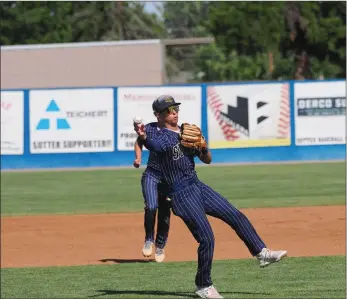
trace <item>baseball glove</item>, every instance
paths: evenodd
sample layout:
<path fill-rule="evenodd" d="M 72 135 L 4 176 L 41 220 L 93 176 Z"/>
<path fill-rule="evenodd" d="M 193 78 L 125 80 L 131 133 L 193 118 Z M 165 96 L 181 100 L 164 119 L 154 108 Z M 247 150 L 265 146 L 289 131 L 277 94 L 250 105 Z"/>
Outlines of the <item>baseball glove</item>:
<path fill-rule="evenodd" d="M 181 125 L 180 140 L 181 145 L 185 147 L 199 152 L 205 150 L 206 150 L 207 146 L 204 136 L 202 134 L 201 129 L 197 126 L 193 124 L 184 123 Z"/>

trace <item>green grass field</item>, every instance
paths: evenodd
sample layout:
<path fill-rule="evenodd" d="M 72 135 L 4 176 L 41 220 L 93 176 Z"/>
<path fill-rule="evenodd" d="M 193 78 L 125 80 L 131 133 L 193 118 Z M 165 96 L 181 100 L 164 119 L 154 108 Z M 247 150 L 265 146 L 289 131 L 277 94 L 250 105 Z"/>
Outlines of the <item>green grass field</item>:
<path fill-rule="evenodd" d="M 1 298 L 8 298 L 185 298 L 196 297 L 193 292 L 196 261 L 185 263 L 139 263 L 68 267 L 24 268 L 9 268 L 1 269 Z M 126 169 L 120 170 L 58 172 L 1 173 L 1 216 L 40 214 L 69 214 L 119 212 L 143 212 L 143 205 L 140 184 L 141 170 Z M 199 178 L 224 195 L 238 208 L 255 207 L 303 206 L 326 205 L 345 205 L 346 186 L 345 167 L 344 162 L 327 164 L 267 165 L 216 167 L 197 167 Z M 215 285 L 225 298 L 346 298 L 346 260 L 344 255 L 333 257 L 288 258 L 265 269 L 260 269 L 255 259 L 222 261 L 215 261 L 213 265 L 213 277 Z"/>
<path fill-rule="evenodd" d="M 59 172 L 14 173 L 1 173 L 1 212 L 3 216 L 12 215 L 45 214 L 57 214 L 123 212 L 138 212 L 143 211 L 143 203 L 140 182 L 142 170 L 130 169 L 116 170 Z M 341 205 L 345 203 L 345 190 L 346 180 L 344 163 L 331 163 L 327 164 L 260 165 L 248 166 L 213 167 L 198 167 L 197 171 L 200 179 L 225 196 L 238 208 L 292 206 L 331 205 Z"/>
<path fill-rule="evenodd" d="M 112 265 L 44 268 L 10 269 L 2 269 L 1 282 L 2 286 L 1 290 L 2 298 L 126 298 L 187 298 L 194 297 L 194 274 L 196 270 L 196 263 L 190 262 L 186 263 L 165 263 L 161 264 L 147 263 Z M 345 257 L 316 257 L 314 258 L 288 258 L 277 264 L 261 269 L 254 260 L 215 261 L 212 273 L 215 285 L 225 298 L 345 298 Z"/>

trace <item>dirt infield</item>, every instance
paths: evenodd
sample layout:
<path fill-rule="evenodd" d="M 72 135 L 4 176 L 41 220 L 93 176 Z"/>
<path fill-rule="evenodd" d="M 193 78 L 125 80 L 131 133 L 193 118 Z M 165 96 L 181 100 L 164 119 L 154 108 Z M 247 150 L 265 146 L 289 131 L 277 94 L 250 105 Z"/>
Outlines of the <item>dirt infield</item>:
<path fill-rule="evenodd" d="M 1 267 L 62 266 L 94 264 L 130 262 L 143 259 L 141 252 L 144 237 L 143 226 L 143 212 L 132 214 L 103 214 L 91 215 L 3 217 L 1 221 Z M 312 207 L 257 209 L 244 209 L 243 212 L 247 215 L 269 247 L 276 249 L 288 249 L 288 256 L 312 256 L 345 255 L 346 216 L 345 211 L 345 206 L 327 206 L 325 207 Z M 166 261 L 188 261 L 197 259 L 197 244 L 181 220 L 177 216 L 172 216 L 170 235 L 166 251 L 167 255 Z M 248 251 L 231 228 L 219 220 L 210 217 L 216 240 L 215 259 L 228 259 L 247 258 L 251 257 Z"/>

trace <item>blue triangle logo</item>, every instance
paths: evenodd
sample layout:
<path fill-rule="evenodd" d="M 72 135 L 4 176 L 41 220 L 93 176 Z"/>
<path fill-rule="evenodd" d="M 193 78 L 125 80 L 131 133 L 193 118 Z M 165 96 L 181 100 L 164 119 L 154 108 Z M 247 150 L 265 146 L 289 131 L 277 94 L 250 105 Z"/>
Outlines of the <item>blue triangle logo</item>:
<path fill-rule="evenodd" d="M 48 130 L 50 127 L 50 123 L 49 119 L 45 118 L 44 118 L 40 120 L 36 128 L 36 130 Z"/>
<path fill-rule="evenodd" d="M 55 100 L 51 100 L 51 101 L 48 106 L 46 110 L 46 112 L 59 112 L 60 110 L 60 109 L 56 103 Z"/>
<path fill-rule="evenodd" d="M 70 126 L 68 122 L 65 118 L 59 118 L 55 121 L 57 121 L 57 129 L 60 130 L 65 130 L 70 129 Z"/>

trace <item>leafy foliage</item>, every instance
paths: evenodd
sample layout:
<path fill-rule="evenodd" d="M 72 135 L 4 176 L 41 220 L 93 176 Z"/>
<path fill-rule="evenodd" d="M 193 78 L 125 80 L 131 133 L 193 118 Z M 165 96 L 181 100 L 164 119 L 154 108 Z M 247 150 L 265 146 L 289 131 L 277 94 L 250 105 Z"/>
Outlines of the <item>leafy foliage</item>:
<path fill-rule="evenodd" d="M 220 2 L 216 1 L 180 2 L 167 1 L 162 3 L 162 16 L 146 12 L 144 2 L 126 2 L 116 1 L 106 2 L 96 1 L 78 2 L 43 1 L 36 2 L 0 1 L 1 32 L 0 37 L 0 45 L 76 42 L 122 40 L 162 38 L 215 37 L 215 44 L 195 46 L 176 46 L 167 48 L 167 74 L 169 78 L 177 75 L 182 71 L 189 72 L 194 80 L 204 81 L 257 80 L 337 78 L 346 78 L 346 2 Z"/>
<path fill-rule="evenodd" d="M 100 1 L 92 2 L 88 1 L 64 2 L 57 1 L 37 2 L 23 2 L 11 1 L 11 2 L 0 2 L 1 35 L 0 39 L 1 45 L 27 44 L 73 42 L 102 41 L 111 40 L 146 39 L 163 37 L 165 32 L 164 25 L 155 14 L 149 14 L 145 11 L 143 3 L 137 2 L 115 2 L 117 1 L 105 2 Z"/>
<path fill-rule="evenodd" d="M 209 6 L 209 17 L 205 23 L 208 32 L 212 33 L 216 40 L 216 46 L 210 46 L 199 50 L 202 56 L 198 65 L 204 74 L 203 79 L 209 81 L 269 79 L 293 79 L 318 78 L 322 75 L 326 78 L 344 78 L 346 73 L 346 2 L 297 2 L 293 3 L 279 2 L 211 2 Z"/>

